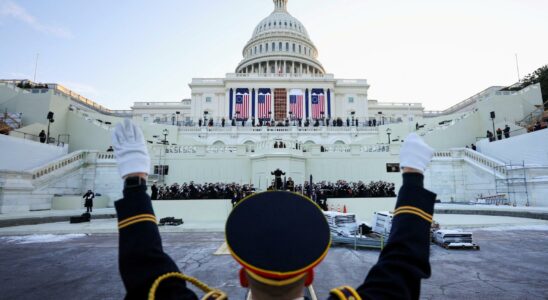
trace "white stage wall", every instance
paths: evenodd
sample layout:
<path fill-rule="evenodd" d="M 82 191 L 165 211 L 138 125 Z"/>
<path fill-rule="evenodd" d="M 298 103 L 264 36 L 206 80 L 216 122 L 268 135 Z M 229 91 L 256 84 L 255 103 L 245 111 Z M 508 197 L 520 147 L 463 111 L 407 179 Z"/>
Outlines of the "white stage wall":
<path fill-rule="evenodd" d="M 182 218 L 184 222 L 195 223 L 205 223 L 224 224 L 233 208 L 229 200 L 209 200 L 201 199 L 199 200 L 158 200 L 152 201 L 154 210 L 158 220 L 165 217 L 169 217 Z M 328 200 L 328 204 L 342 207 L 345 204 L 349 213 L 355 213 L 358 220 L 370 222 L 375 211 L 391 211 L 395 208 L 396 198 L 336 198 Z"/>

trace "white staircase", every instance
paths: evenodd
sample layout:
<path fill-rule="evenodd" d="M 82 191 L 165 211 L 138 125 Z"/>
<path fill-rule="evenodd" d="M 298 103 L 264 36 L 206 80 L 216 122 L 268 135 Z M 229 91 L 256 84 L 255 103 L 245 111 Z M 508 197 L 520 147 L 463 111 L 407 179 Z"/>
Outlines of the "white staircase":
<path fill-rule="evenodd" d="M 88 189 L 109 197 L 111 206 L 113 201 L 120 197 L 122 189 L 122 183 L 117 171 L 113 153 L 101 153 L 94 151 L 78 151 L 69 154 L 57 160 L 37 168 L 25 171 L 0 171 L 0 213 L 21 212 L 35 210 L 44 210 L 51 209 L 52 200 L 55 195 L 80 195 Z"/>

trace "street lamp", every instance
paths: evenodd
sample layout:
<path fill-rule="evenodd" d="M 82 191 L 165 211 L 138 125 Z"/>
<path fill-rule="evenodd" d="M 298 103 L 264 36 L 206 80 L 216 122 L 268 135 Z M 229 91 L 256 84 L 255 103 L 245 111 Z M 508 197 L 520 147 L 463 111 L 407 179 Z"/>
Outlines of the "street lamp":
<path fill-rule="evenodd" d="M 48 125 L 47 132 L 46 143 L 49 144 L 50 136 L 50 126 L 54 121 L 54 113 L 50 111 L 49 111 L 47 115 Z"/>
<path fill-rule="evenodd" d="M 169 133 L 168 129 L 164 129 L 163 132 L 164 138 L 163 142 L 166 146 L 167 144 L 167 136 Z"/>
<path fill-rule="evenodd" d="M 388 144 L 391 144 L 390 136 L 392 131 L 389 127 L 386 131 L 388 138 Z"/>

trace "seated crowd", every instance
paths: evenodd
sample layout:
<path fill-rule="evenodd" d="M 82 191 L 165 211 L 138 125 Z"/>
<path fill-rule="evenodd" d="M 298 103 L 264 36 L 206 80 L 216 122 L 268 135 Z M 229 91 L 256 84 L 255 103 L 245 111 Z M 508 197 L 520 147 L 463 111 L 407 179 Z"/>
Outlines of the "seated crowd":
<path fill-rule="evenodd" d="M 184 183 L 181 185 L 175 183 L 169 186 L 165 185 L 158 186 L 158 193 L 156 199 L 153 196 L 153 200 L 176 200 L 197 199 L 241 199 L 255 192 L 253 185 L 246 184 L 242 185 L 234 183 L 211 183 L 197 184 L 192 181 L 189 183 Z"/>
<path fill-rule="evenodd" d="M 323 181 L 318 183 L 314 183 L 311 188 L 307 181 L 304 185 L 294 185 L 292 180 L 288 180 L 282 189 L 304 194 L 316 200 L 331 198 L 348 198 L 395 197 L 395 184 L 383 181 L 371 182 L 367 184 L 361 181 L 357 182 L 349 182 L 341 180 L 334 183 Z M 153 200 L 177 200 L 200 199 L 230 199 L 234 202 L 237 202 L 243 198 L 256 192 L 253 184 L 221 183 L 210 183 L 198 184 L 191 181 L 190 183 L 165 185 L 155 186 L 158 190 L 157 195 L 153 194 Z M 274 184 L 267 189 L 274 190 Z"/>
<path fill-rule="evenodd" d="M 312 187 L 312 197 L 315 193 L 318 198 L 326 197 L 327 198 L 363 198 L 394 197 L 396 196 L 394 183 L 381 181 L 366 183 L 361 181 L 357 182 L 348 182 L 344 180 L 339 180 L 335 183 L 323 181 L 318 183 L 314 183 Z M 304 192 L 305 194 L 309 194 L 309 183 L 305 182 L 304 187 L 301 185 L 296 186 L 296 192 Z"/>

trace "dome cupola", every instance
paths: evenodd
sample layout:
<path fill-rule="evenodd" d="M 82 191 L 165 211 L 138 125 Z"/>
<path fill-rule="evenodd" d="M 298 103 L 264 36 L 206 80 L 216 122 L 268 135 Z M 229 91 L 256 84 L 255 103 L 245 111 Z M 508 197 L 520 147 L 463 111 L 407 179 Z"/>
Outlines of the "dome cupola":
<path fill-rule="evenodd" d="M 300 75 L 304 74 L 315 75 L 321 75 L 326 73 L 323 67 L 317 59 L 318 52 L 315 46 L 309 37 L 307 30 L 301 22 L 287 12 L 287 4 L 288 0 L 273 0 L 275 8 L 273 12 L 259 23 L 254 30 L 251 38 L 243 49 L 243 59 L 239 64 L 235 73 L 251 74 L 249 73 L 262 74 L 285 74 Z"/>

